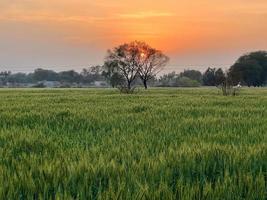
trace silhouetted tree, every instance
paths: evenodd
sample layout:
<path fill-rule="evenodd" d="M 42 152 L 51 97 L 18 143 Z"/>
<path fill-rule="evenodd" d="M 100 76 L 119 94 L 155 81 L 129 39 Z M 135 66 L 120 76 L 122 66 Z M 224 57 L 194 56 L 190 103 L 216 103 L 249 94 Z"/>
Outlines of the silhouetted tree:
<path fill-rule="evenodd" d="M 14 73 L 16 74 L 11 74 L 8 78 L 8 82 L 13 83 L 29 83 L 33 81 L 31 76 L 30 74 L 22 73 Z"/>
<path fill-rule="evenodd" d="M 253 52 L 242 56 L 238 59 L 234 65 L 230 67 L 229 71 L 229 75 L 235 84 L 236 84 L 240 82 L 249 86 L 261 86 L 267 83 L 267 52 L 265 51 L 256 51 L 258 52 Z"/>
<path fill-rule="evenodd" d="M 222 69 L 220 67 L 219 69 L 213 68 L 208 68 L 203 75 L 203 84 L 206 86 L 217 86 L 221 84 L 222 84 L 226 77 L 226 76 Z"/>
<path fill-rule="evenodd" d="M 173 86 L 180 87 L 199 87 L 200 85 L 200 83 L 196 80 L 192 80 L 191 78 L 184 76 L 179 76 L 181 77 L 177 77 L 176 80 L 175 85 Z"/>
<path fill-rule="evenodd" d="M 136 78 L 139 77 L 142 81 L 146 89 L 147 87 L 147 82 L 151 79 L 165 66 L 169 59 L 169 58 L 160 51 L 152 48 L 144 42 L 135 41 L 133 42 L 121 45 L 113 49 L 108 51 L 108 55 L 105 60 L 106 66 L 112 69 L 107 71 L 112 71 L 118 73 L 117 77 L 123 77 L 123 79 L 120 78 L 120 81 L 123 80 L 126 82 L 122 86 L 123 88 L 127 88 L 128 91 L 131 91 Z"/>
<path fill-rule="evenodd" d="M 226 79 L 226 75 L 225 74 L 221 68 L 220 68 L 216 70 L 214 76 L 215 74 L 215 86 L 221 85 Z"/>
<path fill-rule="evenodd" d="M 173 70 L 173 72 L 160 76 L 159 81 L 159 85 L 165 87 L 170 87 L 175 86 L 175 84 L 176 80 L 178 76 Z"/>
<path fill-rule="evenodd" d="M 159 81 L 159 86 L 168 87 L 199 87 L 201 85 L 199 81 L 195 80 L 192 79 L 186 76 L 181 76 L 181 72 L 180 74 L 176 74 L 175 72 L 170 72 L 172 73 L 165 74 L 159 78 L 158 83 Z"/>
<path fill-rule="evenodd" d="M 145 89 L 147 89 L 147 85 L 148 81 L 154 78 L 165 66 L 168 62 L 169 58 L 160 51 L 155 49 L 151 47 L 147 44 L 143 42 L 135 42 L 131 44 L 134 49 L 136 49 L 137 55 L 135 60 L 136 64 L 138 67 L 138 71 L 139 77 L 142 81 L 144 85 Z"/>
<path fill-rule="evenodd" d="M 68 71 L 64 71 L 59 73 L 59 77 L 61 82 L 73 83 L 77 83 L 81 82 L 81 78 L 80 74 L 74 71 L 74 70 L 70 70 Z"/>
<path fill-rule="evenodd" d="M 113 88 L 116 87 L 123 85 L 124 81 L 123 76 L 117 72 L 116 72 L 112 74 L 110 78 L 110 83 Z"/>
<path fill-rule="evenodd" d="M 36 69 L 32 75 L 34 80 L 37 81 L 57 81 L 59 78 L 58 74 L 55 72 L 51 70 L 47 70 L 39 68 L 37 69 Z"/>
<path fill-rule="evenodd" d="M 86 83 L 91 83 L 95 81 L 100 81 L 104 80 L 104 76 L 102 74 L 102 66 L 96 65 L 98 66 L 94 66 L 87 68 L 82 69 L 81 76 L 82 79 L 81 82 Z"/>
<path fill-rule="evenodd" d="M 123 78 L 125 82 L 121 87 L 123 88 L 123 91 L 127 92 L 131 92 L 133 89 L 133 85 L 134 81 L 138 75 L 139 66 L 138 62 L 140 58 L 140 53 L 137 47 L 136 42 L 132 42 L 130 43 L 121 45 L 111 50 L 108 50 L 108 54 L 105 60 L 106 63 L 108 63 L 107 67 L 111 67 L 113 71 L 115 71 L 120 74 Z"/>
<path fill-rule="evenodd" d="M 11 74 L 11 72 L 9 71 L 2 71 L 4 72 L 0 72 L 0 84 L 4 85 L 5 87 L 7 85 L 8 79 L 8 78 Z"/>
<path fill-rule="evenodd" d="M 214 68 L 208 68 L 203 75 L 203 84 L 206 86 L 215 86 L 215 73 L 216 69 Z"/>
<path fill-rule="evenodd" d="M 184 70 L 184 72 L 181 72 L 180 75 L 182 77 L 187 77 L 193 80 L 197 80 L 200 84 L 202 81 L 202 73 L 200 71 L 194 70 Z"/>
<path fill-rule="evenodd" d="M 117 65 L 117 62 L 110 61 L 106 61 L 103 66 L 102 76 L 104 76 L 107 81 L 113 88 L 116 87 L 120 87 L 124 85 L 126 81 L 125 81 L 124 77 L 119 71 L 119 69 Z"/>

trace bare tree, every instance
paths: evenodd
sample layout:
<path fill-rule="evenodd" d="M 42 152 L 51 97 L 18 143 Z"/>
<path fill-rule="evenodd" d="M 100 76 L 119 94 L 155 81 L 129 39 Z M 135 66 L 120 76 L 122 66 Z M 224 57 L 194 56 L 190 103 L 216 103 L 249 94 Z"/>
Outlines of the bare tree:
<path fill-rule="evenodd" d="M 221 79 L 221 83 L 215 87 L 217 87 L 217 88 L 221 89 L 224 96 L 228 96 L 230 95 L 234 96 L 238 95 L 238 92 L 239 94 L 241 88 L 242 88 L 241 84 L 239 81 L 238 85 L 234 85 L 232 80 L 229 76 L 229 73 L 227 73 L 223 76 L 225 77 Z"/>
<path fill-rule="evenodd" d="M 121 86 L 129 92 L 133 90 L 133 83 L 137 76 L 138 76 L 139 63 L 139 56 L 140 58 L 137 42 L 132 42 L 128 44 L 124 44 L 114 48 L 113 50 L 108 50 L 108 55 L 105 60 L 105 62 L 114 64 L 112 65 L 116 67 L 118 72 L 122 75 L 125 80 L 125 84 Z"/>
<path fill-rule="evenodd" d="M 169 58 L 160 51 L 155 49 L 151 47 L 147 44 L 143 42 L 136 42 L 136 45 L 139 52 L 138 61 L 138 74 L 144 85 L 145 89 L 147 89 L 147 82 L 154 77 L 165 67 L 169 60 Z"/>
<path fill-rule="evenodd" d="M 105 60 L 106 63 L 113 63 L 113 68 L 114 66 L 118 69 L 116 71 L 122 75 L 125 80 L 125 84 L 123 87 L 130 91 L 133 89 L 133 84 L 136 78 L 139 76 L 143 83 L 145 88 L 147 89 L 147 84 L 148 80 L 152 79 L 158 72 L 162 70 L 169 60 L 170 59 L 160 51 L 153 48 L 143 42 L 135 41 L 130 43 L 121 45 L 113 49 L 108 51 L 108 55 Z"/>

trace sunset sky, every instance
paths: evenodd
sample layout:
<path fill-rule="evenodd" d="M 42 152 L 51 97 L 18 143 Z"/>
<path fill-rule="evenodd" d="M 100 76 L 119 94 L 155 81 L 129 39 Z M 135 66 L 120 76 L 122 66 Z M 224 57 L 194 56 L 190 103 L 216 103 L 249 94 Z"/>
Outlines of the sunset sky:
<path fill-rule="evenodd" d="M 96 64 L 102 64 L 107 50 L 121 43 L 137 40 L 145 41 L 154 47 L 160 49 L 172 58 L 166 71 L 180 71 L 187 68 L 202 69 L 209 67 L 228 67 L 242 54 L 250 51 L 267 49 L 267 0 L 151 0 L 18 0 L 0 0 L 0 70 L 7 70 L 28 72 L 38 67 L 49 68 L 57 71 L 71 69 L 79 71 L 84 67 Z"/>

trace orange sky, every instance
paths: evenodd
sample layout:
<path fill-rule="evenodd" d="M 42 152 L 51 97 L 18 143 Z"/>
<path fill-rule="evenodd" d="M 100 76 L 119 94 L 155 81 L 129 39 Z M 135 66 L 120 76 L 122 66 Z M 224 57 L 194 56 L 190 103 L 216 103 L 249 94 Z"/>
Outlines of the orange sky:
<path fill-rule="evenodd" d="M 11 69 L 17 71 L 29 71 L 37 67 L 41 67 L 62 70 L 73 68 L 79 70 L 83 67 L 92 64 L 102 64 L 107 49 L 121 43 L 133 40 L 144 40 L 153 46 L 162 50 L 172 58 L 167 70 L 181 70 L 185 68 L 195 68 L 202 69 L 212 65 L 227 67 L 241 54 L 252 50 L 267 49 L 267 28 L 266 24 L 267 14 L 267 0 L 261 0 L 160 0 L 96 0 L 0 0 L 0 69 Z"/>

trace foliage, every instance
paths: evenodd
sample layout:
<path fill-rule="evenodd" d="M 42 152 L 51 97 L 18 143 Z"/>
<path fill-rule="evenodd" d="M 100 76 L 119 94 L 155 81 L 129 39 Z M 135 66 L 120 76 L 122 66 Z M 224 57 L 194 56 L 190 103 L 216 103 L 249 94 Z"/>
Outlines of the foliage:
<path fill-rule="evenodd" d="M 215 86 L 215 75 L 216 69 L 214 68 L 208 68 L 203 75 L 203 84 L 207 86 Z"/>
<path fill-rule="evenodd" d="M 195 80 L 199 82 L 200 84 L 202 81 L 202 73 L 200 71 L 194 70 L 184 70 L 184 72 L 181 72 L 180 75 L 182 77 L 187 77 L 191 79 L 191 80 Z"/>
<path fill-rule="evenodd" d="M 148 85 L 152 86 L 175 87 L 194 87 L 202 85 L 209 86 L 216 86 L 222 88 L 226 78 L 231 80 L 230 88 L 239 83 L 250 86 L 263 86 L 267 84 L 267 51 L 262 51 L 254 52 L 241 56 L 226 74 L 221 68 L 208 68 L 202 75 L 200 71 L 194 70 L 185 70 L 179 74 L 173 72 L 157 77 L 156 74 L 165 66 L 168 61 L 168 57 L 161 53 L 162 52 L 152 48 L 145 43 L 136 41 L 131 43 L 120 45 L 112 50 L 108 51 L 108 55 L 103 66 L 98 65 L 83 69 L 81 73 L 71 70 L 57 73 L 51 70 L 47 70 L 39 68 L 32 73 L 17 73 L 13 74 L 8 71 L 0 72 L 0 86 L 9 87 L 23 87 L 32 86 L 32 84 L 38 85 L 41 81 L 53 81 L 61 83 L 61 87 L 68 86 L 70 87 L 74 85 L 85 86 L 92 85 L 97 81 L 103 82 L 107 81 L 112 87 L 116 87 L 123 91 L 130 93 L 138 86 L 142 84 L 147 88 Z"/>
<path fill-rule="evenodd" d="M 9 83 L 30 83 L 34 82 L 33 77 L 33 75 L 32 74 L 18 73 L 13 73 L 15 74 L 10 74 L 7 79 Z"/>
<path fill-rule="evenodd" d="M 134 42 L 128 44 L 126 43 L 112 49 L 113 50 L 108 50 L 108 54 L 105 60 L 105 63 L 109 63 L 104 66 L 109 67 L 113 69 L 108 69 L 108 71 L 115 71 L 120 74 L 123 78 L 124 82 L 123 85 L 120 85 L 121 88 L 126 88 L 124 89 L 130 91 L 134 88 L 134 84 L 133 84 L 136 79 L 138 75 L 139 66 L 138 65 L 138 60 L 140 56 L 141 56 L 136 43 Z"/>
<path fill-rule="evenodd" d="M 175 84 L 176 87 L 198 87 L 200 86 L 200 82 L 196 81 L 198 80 L 193 80 L 187 77 L 178 77 Z"/>
<path fill-rule="evenodd" d="M 38 83 L 32 86 L 34 88 L 43 88 L 47 87 L 43 84 L 45 83 Z"/>
<path fill-rule="evenodd" d="M 215 86 L 217 86 L 221 84 L 226 81 L 226 77 L 227 75 L 223 72 L 224 71 L 220 68 L 216 70 L 214 75 L 215 77 Z"/>
<path fill-rule="evenodd" d="M 217 86 L 220 90 L 221 88 L 222 93 L 224 96 L 228 96 L 230 95 L 234 96 L 238 95 L 241 89 L 241 85 L 239 84 L 236 86 L 234 86 L 232 81 L 231 81 L 228 76 L 221 84 Z"/>
<path fill-rule="evenodd" d="M 1 85 L 5 86 L 7 83 L 9 75 L 10 77 L 11 72 L 9 71 L 2 71 L 4 72 L 0 72 L 0 85 Z"/>
<path fill-rule="evenodd" d="M 135 41 L 130 43 L 126 43 L 112 49 L 113 50 L 108 50 L 108 54 L 105 60 L 104 68 L 106 69 L 106 75 L 111 77 L 115 71 L 119 75 L 120 79 L 119 78 L 121 84 L 118 86 L 125 89 L 122 91 L 130 91 L 134 89 L 134 84 L 138 78 L 141 79 L 144 85 L 145 89 L 147 89 L 147 84 L 149 80 L 153 79 L 160 70 L 162 70 L 169 60 L 169 58 L 160 51 L 153 48 L 143 42 Z M 121 83 L 123 80 L 125 83 Z"/>
<path fill-rule="evenodd" d="M 81 79 L 83 80 L 79 82 L 81 82 L 87 84 L 85 83 L 89 84 L 94 82 L 95 81 L 101 81 L 105 80 L 104 76 L 102 74 L 102 66 L 96 65 L 98 66 L 93 66 L 89 68 L 84 68 L 81 73 Z"/>
<path fill-rule="evenodd" d="M 103 70 L 102 74 L 109 83 L 113 88 L 118 87 L 118 88 L 124 85 L 126 80 L 125 80 L 123 75 L 118 71 L 117 64 L 116 62 L 110 61 L 109 63 L 107 60 L 103 66 Z"/>
<path fill-rule="evenodd" d="M 134 47 L 138 50 L 139 54 L 137 61 L 139 78 L 141 79 L 144 85 L 145 89 L 149 88 L 148 87 L 148 81 L 154 78 L 166 65 L 169 61 L 169 58 L 160 51 L 153 48 L 143 42 L 135 42 Z"/>
<path fill-rule="evenodd" d="M 43 80 L 50 81 L 58 81 L 59 79 L 59 74 L 55 72 L 52 70 L 47 70 L 39 68 L 35 70 L 32 76 L 34 80 L 38 82 L 39 81 L 45 81 Z"/>
<path fill-rule="evenodd" d="M 199 81 L 188 78 L 190 77 L 184 76 L 180 76 L 184 74 L 183 73 L 179 74 L 174 73 L 176 72 L 170 72 L 172 73 L 165 74 L 159 78 L 158 83 L 159 81 L 159 86 L 166 87 L 198 87 L 202 84 Z"/>
<path fill-rule="evenodd" d="M 225 79 L 225 75 L 222 69 L 221 68 L 215 69 L 217 68 L 208 68 L 203 75 L 203 84 L 206 86 L 217 86 L 221 84 L 222 84 Z"/>
<path fill-rule="evenodd" d="M 175 84 L 176 80 L 178 76 L 175 72 L 170 72 L 172 73 L 168 73 L 163 75 L 159 78 L 159 85 L 165 87 L 173 87 Z"/>
<path fill-rule="evenodd" d="M 232 80 L 236 83 L 241 82 L 249 86 L 262 86 L 266 84 L 267 82 L 267 52 L 265 51 L 257 51 L 259 52 L 254 52 L 247 54 L 244 55 L 239 58 L 234 65 L 230 67 L 229 71 L 229 75 L 230 75 Z"/>
<path fill-rule="evenodd" d="M 79 73 L 73 70 L 65 71 L 60 72 L 58 73 L 52 70 L 48 70 L 39 68 L 33 71 L 35 72 L 27 74 L 25 73 L 16 73 L 12 74 L 11 72 L 0 72 L 0 85 L 5 85 L 8 83 L 10 83 L 14 85 L 18 84 L 35 83 L 35 85 L 38 85 L 41 81 L 61 82 L 62 86 L 67 85 L 71 85 L 75 83 L 90 84 L 94 83 L 96 81 L 103 81 L 106 79 L 105 78 L 102 74 L 102 66 L 93 66 L 88 68 L 84 68 L 81 73 Z"/>
<path fill-rule="evenodd" d="M 81 78 L 80 79 L 80 74 L 74 71 L 75 70 L 70 70 L 68 71 L 64 71 L 59 73 L 60 80 L 63 82 L 72 83 L 79 83 L 79 81 Z"/>

